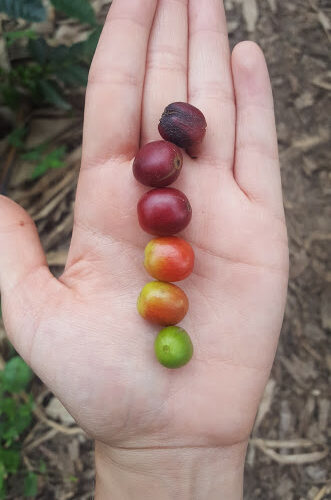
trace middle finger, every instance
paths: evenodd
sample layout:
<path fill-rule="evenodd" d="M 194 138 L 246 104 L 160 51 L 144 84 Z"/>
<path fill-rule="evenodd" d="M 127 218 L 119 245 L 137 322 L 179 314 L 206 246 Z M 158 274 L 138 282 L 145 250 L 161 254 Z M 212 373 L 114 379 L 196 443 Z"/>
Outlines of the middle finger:
<path fill-rule="evenodd" d="M 142 120 L 141 142 L 143 144 L 160 138 L 158 131 L 158 122 L 165 107 L 173 101 L 187 101 L 187 76 L 188 54 L 188 0 L 159 0 L 159 4 L 156 14 L 149 44 L 147 59 L 147 69 L 145 79 Z"/>

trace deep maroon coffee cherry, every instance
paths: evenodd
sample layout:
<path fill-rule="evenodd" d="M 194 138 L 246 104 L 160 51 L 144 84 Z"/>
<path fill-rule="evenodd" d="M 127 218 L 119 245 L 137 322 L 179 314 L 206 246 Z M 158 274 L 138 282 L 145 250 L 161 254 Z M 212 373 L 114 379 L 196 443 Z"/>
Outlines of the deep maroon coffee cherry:
<path fill-rule="evenodd" d="M 164 187 L 173 183 L 179 177 L 183 163 L 183 156 L 181 150 L 175 145 L 169 142 L 160 140 L 149 143 L 142 147 L 135 158 L 133 165 L 133 173 L 136 179 L 141 183 L 147 186 L 156 187 Z"/>
<path fill-rule="evenodd" d="M 172 142 L 178 146 L 187 149 L 197 145 L 202 141 L 205 135 L 207 125 L 206 120 L 202 112 L 195 107 L 187 103 L 181 102 L 175 102 L 166 107 L 162 115 L 159 125 L 159 131 L 161 136 L 166 140 Z"/>
<path fill-rule="evenodd" d="M 160 188 L 151 190 L 143 195 L 137 205 L 139 223 L 143 230 L 150 234 L 163 236 L 172 235 L 186 228 L 190 221 L 192 216 L 192 209 L 186 196 L 179 190 L 172 188 Z"/>

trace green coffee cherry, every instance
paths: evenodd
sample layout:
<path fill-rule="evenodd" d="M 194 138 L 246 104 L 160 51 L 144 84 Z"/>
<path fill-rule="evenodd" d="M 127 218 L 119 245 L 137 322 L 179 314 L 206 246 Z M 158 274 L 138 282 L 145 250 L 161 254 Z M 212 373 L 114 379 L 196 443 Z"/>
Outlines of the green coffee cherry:
<path fill-rule="evenodd" d="M 170 326 L 161 330 L 156 338 L 154 346 L 157 359 L 162 365 L 168 368 L 178 368 L 183 366 L 189 362 L 193 354 L 193 344 L 188 334 L 183 328 L 176 326 Z"/>

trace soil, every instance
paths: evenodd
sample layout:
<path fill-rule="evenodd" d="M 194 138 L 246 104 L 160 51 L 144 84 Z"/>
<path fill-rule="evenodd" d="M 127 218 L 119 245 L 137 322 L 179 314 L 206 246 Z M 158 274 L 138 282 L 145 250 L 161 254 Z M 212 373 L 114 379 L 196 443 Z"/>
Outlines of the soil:
<path fill-rule="evenodd" d="M 330 440 L 330 389 L 331 271 L 330 267 L 331 213 L 331 184 L 329 134 L 331 75 L 328 59 L 330 49 L 331 5 L 329 0 L 264 0 L 225 0 L 227 12 L 231 46 L 244 39 L 256 40 L 262 47 L 267 58 L 274 90 L 285 205 L 289 235 L 291 266 L 287 308 L 276 360 L 259 412 L 248 451 L 245 476 L 245 500 L 314 500 L 331 499 L 331 460 L 326 449 Z M 49 260 L 55 273 L 60 273 L 72 227 L 72 212 L 80 152 L 83 94 L 78 92 L 73 98 L 78 110 L 74 118 L 64 118 L 62 113 L 42 111 L 35 114 L 29 140 L 33 144 L 34 139 L 48 134 L 53 144 L 67 144 L 69 149 L 68 168 L 65 175 L 60 170 L 53 170 L 36 182 L 29 181 L 29 166 L 22 166 L 16 170 L 9 187 L 9 194 L 27 208 L 36 220 Z M 52 428 L 45 420 L 36 418 L 32 440 L 27 442 L 38 444 L 26 452 L 29 464 L 37 464 L 42 456 L 49 472 L 40 478 L 38 499 L 85 499 L 93 497 L 94 479 L 92 442 L 82 433 L 71 435 L 63 412 L 57 414 L 48 413 L 48 420 L 56 419 L 63 429 L 47 437 Z M 46 411 L 52 397 L 37 379 L 32 388 L 42 410 Z M 12 483 L 8 498 L 18 499 L 16 485 Z M 100 17 L 106 10 L 105 2 L 100 2 Z M 54 133 L 54 122 L 59 126 Z"/>

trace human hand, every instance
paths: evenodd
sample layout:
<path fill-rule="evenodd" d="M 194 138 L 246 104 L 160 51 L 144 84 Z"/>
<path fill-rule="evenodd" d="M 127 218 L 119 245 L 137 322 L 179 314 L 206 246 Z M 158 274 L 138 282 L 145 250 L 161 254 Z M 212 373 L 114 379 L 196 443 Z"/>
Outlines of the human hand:
<path fill-rule="evenodd" d="M 209 471 L 217 463 L 238 487 L 235 495 L 232 483 L 219 497 L 221 489 L 201 491 L 201 498 L 239 498 L 245 449 L 260 399 L 272 365 L 283 316 L 288 274 L 288 247 L 283 209 L 271 87 L 263 55 L 255 44 L 247 42 L 238 45 L 230 58 L 223 5 L 216 0 L 180 0 L 114 0 L 92 65 L 87 93 L 83 156 L 78 188 L 73 236 L 66 268 L 59 281 L 50 274 L 34 225 L 23 209 L 2 196 L 0 200 L 0 282 L 4 320 L 9 337 L 18 351 L 40 377 L 60 399 L 77 421 L 97 442 L 97 464 L 101 483 L 107 481 L 107 470 L 112 466 L 113 492 L 119 490 L 124 469 L 136 472 L 132 488 L 138 499 L 137 475 L 145 476 L 159 465 L 158 477 L 175 474 L 185 496 L 186 481 L 178 479 L 178 466 L 183 467 L 187 478 L 198 462 L 201 475 L 204 463 Z M 157 124 L 165 105 L 175 101 L 188 101 L 200 108 L 206 116 L 208 129 L 197 160 L 186 157 L 181 176 L 175 185 L 189 197 L 193 211 L 192 223 L 182 234 L 193 246 L 196 256 L 195 272 L 181 285 L 190 299 L 190 310 L 181 325 L 190 333 L 196 352 L 188 366 L 171 372 L 158 363 L 152 350 L 156 328 L 140 318 L 136 310 L 136 300 L 142 286 L 150 280 L 143 267 L 143 249 L 150 238 L 137 225 L 136 203 L 145 189 L 134 180 L 131 165 L 139 144 L 158 139 Z M 157 486 L 158 498 L 167 498 L 168 489 Z M 142 491 L 153 492 L 149 485 L 142 483 Z M 98 496 L 108 498 L 100 485 Z"/>

